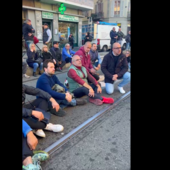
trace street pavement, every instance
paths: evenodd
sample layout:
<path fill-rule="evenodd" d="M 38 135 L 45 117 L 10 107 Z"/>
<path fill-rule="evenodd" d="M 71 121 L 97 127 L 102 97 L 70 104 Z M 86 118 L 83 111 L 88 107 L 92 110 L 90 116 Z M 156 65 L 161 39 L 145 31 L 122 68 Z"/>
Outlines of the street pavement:
<path fill-rule="evenodd" d="M 43 170 L 130 170 L 130 123 L 131 119 L 130 112 L 130 96 L 128 98 L 121 102 L 115 108 L 108 112 L 103 115 L 103 117 L 83 131 L 78 135 L 65 144 L 63 147 L 51 155 L 49 160 L 42 164 Z"/>

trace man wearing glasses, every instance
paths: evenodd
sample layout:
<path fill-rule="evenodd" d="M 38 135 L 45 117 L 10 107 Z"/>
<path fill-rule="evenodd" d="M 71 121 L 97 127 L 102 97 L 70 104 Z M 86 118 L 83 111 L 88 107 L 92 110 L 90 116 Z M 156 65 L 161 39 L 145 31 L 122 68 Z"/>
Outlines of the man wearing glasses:
<path fill-rule="evenodd" d="M 101 69 L 104 74 L 105 78 L 106 87 L 106 91 L 108 94 L 112 94 L 114 91 L 114 81 L 116 81 L 118 79 L 124 79 L 119 83 L 118 88 L 118 89 L 122 94 L 125 93 L 123 86 L 124 86 L 130 82 L 130 74 L 128 71 L 128 65 L 126 56 L 122 53 L 121 49 L 121 45 L 117 42 L 113 44 L 112 52 L 111 50 L 108 54 L 107 53 L 104 57 L 101 65 Z"/>

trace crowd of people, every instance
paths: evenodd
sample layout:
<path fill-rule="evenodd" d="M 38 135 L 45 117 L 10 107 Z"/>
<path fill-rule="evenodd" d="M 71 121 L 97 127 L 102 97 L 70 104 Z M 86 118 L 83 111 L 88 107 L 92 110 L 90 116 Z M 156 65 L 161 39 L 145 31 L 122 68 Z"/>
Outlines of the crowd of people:
<path fill-rule="evenodd" d="M 61 53 L 58 41 L 54 41 L 51 45 L 47 35 L 49 35 L 48 28 L 46 28 L 45 32 L 46 39 L 42 48 L 41 54 L 37 52 L 34 42 L 27 41 L 28 47 L 27 52 L 28 58 L 22 65 L 24 77 L 29 78 L 26 74 L 26 68 L 27 64 L 33 68 L 33 76 L 36 76 L 36 72 L 38 68 L 40 75 L 36 83 L 36 87 L 29 86 L 24 84 L 22 86 L 22 136 L 23 142 L 22 162 L 24 170 L 41 170 L 40 162 L 45 160 L 49 157 L 48 153 L 41 151 L 35 151 L 38 141 L 37 136 L 44 138 L 46 137 L 44 130 L 55 132 L 53 133 L 62 132 L 65 128 L 59 124 L 54 124 L 50 123 L 51 115 L 52 114 L 56 116 L 62 117 L 66 115 L 64 108 L 69 107 L 75 107 L 78 105 L 84 105 L 89 102 L 97 106 L 104 104 L 110 104 L 114 103 L 114 99 L 111 97 L 106 97 L 102 95 L 102 90 L 97 71 L 101 68 L 104 75 L 106 87 L 105 88 L 107 94 L 112 94 L 114 91 L 114 82 L 118 79 L 123 79 L 118 85 L 118 89 L 121 94 L 125 93 L 124 87 L 130 80 L 130 74 L 128 71 L 128 64 L 130 68 L 130 51 L 128 50 L 124 53 L 122 52 L 120 43 L 118 42 L 113 43 L 112 50 L 103 57 L 103 62 L 97 50 L 97 45 L 88 41 L 76 52 L 71 50 L 71 44 L 66 43 Z M 55 73 L 56 70 L 61 71 L 63 66 L 67 63 L 71 63 L 71 66 L 68 68 L 67 73 L 68 86 L 67 87 L 62 83 L 60 81 Z M 36 96 L 36 99 L 31 102 L 26 99 L 26 95 Z M 33 30 L 32 26 L 29 24 L 28 28 Z M 82 97 L 87 95 L 88 100 Z"/>

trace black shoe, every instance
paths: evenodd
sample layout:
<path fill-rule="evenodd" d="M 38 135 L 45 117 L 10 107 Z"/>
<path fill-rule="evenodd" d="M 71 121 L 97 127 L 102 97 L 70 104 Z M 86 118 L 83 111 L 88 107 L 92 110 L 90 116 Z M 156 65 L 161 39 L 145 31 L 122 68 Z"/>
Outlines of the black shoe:
<path fill-rule="evenodd" d="M 76 99 L 76 105 L 83 105 L 87 103 L 87 100 L 83 99 Z"/>
<path fill-rule="evenodd" d="M 33 76 L 36 77 L 37 77 L 36 72 L 33 72 Z"/>
<path fill-rule="evenodd" d="M 62 109 L 60 108 L 58 112 L 56 112 L 56 110 L 52 108 L 50 109 L 50 113 L 51 113 L 57 116 L 62 117 L 66 115 L 66 112 Z"/>

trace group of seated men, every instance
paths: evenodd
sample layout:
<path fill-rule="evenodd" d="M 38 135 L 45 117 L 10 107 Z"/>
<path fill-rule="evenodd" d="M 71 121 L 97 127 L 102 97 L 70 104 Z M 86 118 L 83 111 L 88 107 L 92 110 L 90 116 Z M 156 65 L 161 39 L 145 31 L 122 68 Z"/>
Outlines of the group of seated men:
<path fill-rule="evenodd" d="M 90 45 L 92 43 L 88 42 L 78 50 L 71 59 L 71 63 L 72 63 L 67 72 L 68 88 L 63 85 L 60 81 L 55 74 L 55 63 L 53 59 L 47 59 L 43 62 L 43 66 L 44 72 L 38 79 L 35 87 L 31 87 L 23 84 L 22 89 L 22 103 L 23 109 L 22 113 L 23 121 L 22 135 L 23 141 L 23 152 L 22 157 L 23 169 L 29 169 L 33 168 L 38 170 L 41 168 L 38 162 L 46 160 L 48 158 L 48 154 L 43 152 L 33 153 L 35 149 L 38 142 L 34 134 L 41 137 L 45 137 L 44 130 L 55 132 L 60 132 L 64 130 L 63 126 L 59 124 L 54 124 L 50 123 L 51 113 L 57 116 L 64 117 L 67 113 L 63 109 L 69 106 L 83 105 L 87 103 L 87 100 L 80 97 L 84 96 L 88 96 L 89 100 L 88 101 L 96 105 L 109 104 L 114 103 L 114 99 L 110 97 L 108 98 L 101 96 L 102 90 L 100 83 L 96 80 L 100 78 L 98 78 L 96 72 L 101 66 L 101 69 L 104 74 L 106 86 L 106 93 L 112 94 L 114 90 L 114 82 L 118 79 L 124 79 L 118 85 L 118 89 L 121 93 L 125 93 L 123 86 L 130 82 L 130 74 L 128 71 L 128 65 L 126 57 L 121 51 L 121 47 L 119 43 L 114 43 L 112 51 L 105 55 L 102 64 L 98 53 L 95 52 L 96 48 L 96 44 Z M 32 95 L 38 97 L 33 101 L 25 104 L 26 95 Z M 92 56 L 93 62 L 90 61 Z M 95 61 L 98 60 L 98 63 Z"/>

